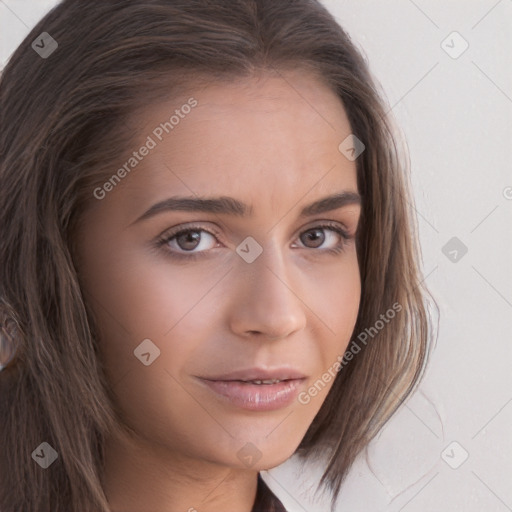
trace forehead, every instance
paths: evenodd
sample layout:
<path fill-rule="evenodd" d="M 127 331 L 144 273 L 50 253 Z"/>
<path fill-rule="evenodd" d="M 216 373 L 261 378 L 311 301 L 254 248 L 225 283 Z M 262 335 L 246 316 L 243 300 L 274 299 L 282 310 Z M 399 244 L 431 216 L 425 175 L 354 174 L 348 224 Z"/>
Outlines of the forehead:
<path fill-rule="evenodd" d="M 137 129 L 138 134 L 131 149 L 136 150 L 151 140 L 152 148 L 115 194 L 121 190 L 131 205 L 140 208 L 174 194 L 207 196 L 218 195 L 232 195 L 249 204 L 271 199 L 283 204 L 294 203 L 314 188 L 318 190 L 313 196 L 343 190 L 357 191 L 356 166 L 340 153 L 338 146 L 352 131 L 341 101 L 326 85 L 312 75 L 301 71 L 288 71 L 278 75 L 250 78 L 189 89 L 182 96 L 149 106 L 136 114 L 131 121 Z"/>

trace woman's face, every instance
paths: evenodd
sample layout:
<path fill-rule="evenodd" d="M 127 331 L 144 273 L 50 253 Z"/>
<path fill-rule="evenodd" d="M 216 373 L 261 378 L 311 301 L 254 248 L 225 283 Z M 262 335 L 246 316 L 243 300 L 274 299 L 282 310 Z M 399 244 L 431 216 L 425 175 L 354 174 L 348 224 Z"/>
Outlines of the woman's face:
<path fill-rule="evenodd" d="M 356 164 L 338 149 L 352 131 L 340 100 L 327 88 L 307 73 L 287 72 L 281 76 L 192 89 L 182 98 L 152 106 L 132 119 L 139 138 L 111 171 L 119 178 L 96 192 L 78 235 L 78 268 L 82 287 L 98 322 L 101 353 L 108 378 L 127 423 L 136 431 L 141 442 L 160 456 L 215 463 L 234 468 L 269 469 L 292 456 L 332 386 L 333 379 L 325 376 L 344 352 L 354 328 L 360 300 L 360 278 L 354 237 L 361 209 L 354 195 L 337 202 L 317 202 L 336 194 L 357 194 Z M 272 379 L 283 380 L 273 384 L 239 382 Z M 198 207 L 194 201 L 213 200 Z M 187 203 L 177 203 L 177 198 L 189 198 Z M 337 227 L 350 238 L 337 233 Z"/>

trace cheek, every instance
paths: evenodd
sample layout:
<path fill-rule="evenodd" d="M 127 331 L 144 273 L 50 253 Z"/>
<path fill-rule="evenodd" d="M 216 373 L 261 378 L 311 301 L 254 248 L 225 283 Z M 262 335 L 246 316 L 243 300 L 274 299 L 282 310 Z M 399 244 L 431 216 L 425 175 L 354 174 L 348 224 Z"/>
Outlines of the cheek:
<path fill-rule="evenodd" d="M 317 323 L 325 334 L 323 338 L 326 343 L 325 347 L 328 352 L 343 350 L 348 343 L 356 322 L 359 310 L 361 294 L 361 283 L 356 255 L 354 253 L 338 266 L 332 266 L 316 279 L 314 283 L 310 283 L 310 291 L 308 295 L 308 304 L 318 316 Z"/>
<path fill-rule="evenodd" d="M 350 342 L 359 311 L 361 288 L 358 267 L 356 265 L 339 272 L 333 273 L 330 280 L 317 288 L 318 292 L 315 296 L 318 314 L 314 330 L 314 351 L 309 359 L 317 361 L 316 372 L 308 381 L 306 388 L 299 395 L 298 400 L 301 405 L 299 409 L 300 414 L 310 423 L 320 409 L 342 368 L 340 363 Z"/>
<path fill-rule="evenodd" d="M 338 338 L 344 340 L 343 347 L 343 351 L 348 343 L 358 317 L 361 294 L 361 285 L 358 268 L 343 282 L 341 289 L 337 291 L 337 300 L 332 303 L 332 314 L 335 318 L 334 323 L 334 329 Z"/>
<path fill-rule="evenodd" d="M 211 338 L 207 331 L 212 329 L 212 304 L 207 294 L 219 279 L 212 270 L 185 273 L 176 266 L 126 258 L 114 262 L 104 259 L 101 265 L 91 266 L 83 274 L 83 283 L 98 323 L 100 352 L 108 379 L 125 420 L 132 426 L 150 436 L 166 438 L 171 430 L 177 444 L 192 442 L 187 437 L 191 422 L 201 424 L 208 420 L 205 410 L 184 391 L 185 374 L 191 361 L 201 358 L 201 341 Z M 134 352 L 140 356 L 149 352 L 150 364 L 146 365 Z M 138 349 L 143 346 L 144 351 Z"/>
<path fill-rule="evenodd" d="M 309 380 L 307 389 L 300 397 L 300 402 L 309 415 L 317 413 L 332 387 L 341 367 L 339 365 L 350 342 L 358 316 L 361 293 L 361 284 L 356 255 L 352 253 L 350 259 L 345 260 L 343 265 L 326 273 L 317 281 L 308 303 L 316 313 L 314 333 L 316 359 L 319 363 L 314 377 Z"/>
<path fill-rule="evenodd" d="M 210 326 L 213 304 L 209 304 L 208 294 L 220 277 L 206 265 L 193 272 L 185 272 L 178 266 L 163 262 L 149 261 L 145 257 L 126 254 L 121 258 L 99 258 L 82 272 L 83 286 L 98 323 L 100 338 L 100 349 L 110 376 L 115 383 L 132 368 L 140 365 L 133 352 L 146 339 L 151 340 L 160 351 L 159 360 L 170 368 L 177 368 L 192 355 L 204 337 L 205 326 Z"/>

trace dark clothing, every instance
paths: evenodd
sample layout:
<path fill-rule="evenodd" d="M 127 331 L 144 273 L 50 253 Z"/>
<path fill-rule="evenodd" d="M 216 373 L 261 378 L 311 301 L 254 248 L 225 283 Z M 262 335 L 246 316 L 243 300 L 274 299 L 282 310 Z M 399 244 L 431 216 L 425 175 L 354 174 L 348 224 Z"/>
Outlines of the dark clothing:
<path fill-rule="evenodd" d="M 265 483 L 258 473 L 258 478 L 257 493 L 255 502 L 251 512 L 287 512 L 281 502 L 272 492 Z"/>

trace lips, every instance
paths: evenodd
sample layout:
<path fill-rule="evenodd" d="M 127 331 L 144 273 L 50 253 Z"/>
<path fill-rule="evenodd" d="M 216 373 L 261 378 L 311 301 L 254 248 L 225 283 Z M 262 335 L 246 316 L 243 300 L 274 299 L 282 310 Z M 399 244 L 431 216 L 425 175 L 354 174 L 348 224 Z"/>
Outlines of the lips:
<path fill-rule="evenodd" d="M 294 369 L 282 367 L 282 368 L 269 369 L 253 368 L 205 377 L 200 377 L 199 381 L 222 402 L 243 409 L 253 411 L 271 411 L 281 409 L 293 403 L 306 378 L 304 374 Z"/>

